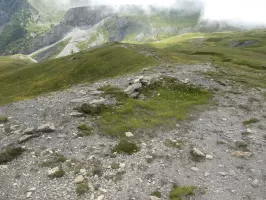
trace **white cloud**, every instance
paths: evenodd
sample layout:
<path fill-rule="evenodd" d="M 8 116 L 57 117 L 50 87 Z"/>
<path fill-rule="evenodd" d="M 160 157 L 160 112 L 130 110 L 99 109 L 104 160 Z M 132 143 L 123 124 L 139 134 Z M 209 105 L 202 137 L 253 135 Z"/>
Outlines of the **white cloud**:
<path fill-rule="evenodd" d="M 204 11 L 203 18 L 205 19 L 222 21 L 226 21 L 232 23 L 230 24 L 239 25 L 247 25 L 251 26 L 262 25 L 266 25 L 266 11 L 265 13 L 266 5 L 266 1 L 264 0 L 203 0 L 204 2 Z"/>
<path fill-rule="evenodd" d="M 193 2 L 195 7 L 203 8 L 200 6 L 204 5 L 203 15 L 202 18 L 208 20 L 213 20 L 230 22 L 233 25 L 239 26 L 246 25 L 250 26 L 265 25 L 266 27 L 266 0 L 57 0 L 56 3 L 66 3 L 72 2 L 72 7 L 74 2 L 78 2 L 78 5 L 87 5 L 91 4 L 96 5 L 102 4 L 116 6 L 128 4 L 140 5 L 144 6 L 151 5 L 161 7 L 168 7 L 173 8 L 188 7 L 189 11 L 191 8 L 184 2 Z"/>

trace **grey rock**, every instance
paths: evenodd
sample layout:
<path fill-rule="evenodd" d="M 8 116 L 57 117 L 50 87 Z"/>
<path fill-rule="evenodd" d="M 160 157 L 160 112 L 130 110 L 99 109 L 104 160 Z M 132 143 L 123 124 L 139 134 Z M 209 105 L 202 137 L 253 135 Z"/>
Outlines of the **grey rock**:
<path fill-rule="evenodd" d="M 129 86 L 127 86 L 129 87 L 125 89 L 124 92 L 129 95 L 135 92 L 142 87 L 142 84 L 140 83 L 135 83 L 133 84 Z"/>
<path fill-rule="evenodd" d="M 194 155 L 202 157 L 205 157 L 205 154 L 198 149 L 197 148 L 193 148 L 192 152 L 193 152 Z"/>
<path fill-rule="evenodd" d="M 54 124 L 50 123 L 45 124 L 41 125 L 37 128 L 37 130 L 35 131 L 40 132 L 45 132 L 43 133 L 54 132 L 55 131 L 55 127 Z"/>
<path fill-rule="evenodd" d="M 28 128 L 22 133 L 28 135 L 33 134 L 37 131 L 36 130 L 34 127 L 29 127 L 31 128 Z"/>
<path fill-rule="evenodd" d="M 256 179 L 251 183 L 253 187 L 258 187 L 259 185 L 259 181 L 260 180 Z"/>
<path fill-rule="evenodd" d="M 199 171 L 199 168 L 195 167 L 192 167 L 191 170 L 194 171 Z"/>
<path fill-rule="evenodd" d="M 72 112 L 70 115 L 70 116 L 75 117 L 81 117 L 85 114 L 78 112 Z"/>
<path fill-rule="evenodd" d="M 227 176 L 229 174 L 226 172 L 219 172 L 218 174 L 222 176 Z"/>
<path fill-rule="evenodd" d="M 38 134 L 32 134 L 30 135 L 24 135 L 21 137 L 20 138 L 18 141 L 20 145 L 21 144 L 28 141 L 29 140 L 36 137 L 41 136 Z"/>

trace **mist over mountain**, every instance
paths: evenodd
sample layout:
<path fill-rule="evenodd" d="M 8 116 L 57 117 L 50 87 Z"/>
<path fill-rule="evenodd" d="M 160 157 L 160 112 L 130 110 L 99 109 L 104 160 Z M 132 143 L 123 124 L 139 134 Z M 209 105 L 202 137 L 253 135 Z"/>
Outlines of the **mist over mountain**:
<path fill-rule="evenodd" d="M 0 53 L 3 55 L 20 53 L 27 54 L 32 54 L 39 61 L 49 59 L 53 54 L 60 57 L 108 42 L 116 41 L 133 42 L 147 42 L 156 41 L 173 36 L 185 33 L 200 32 L 229 31 L 265 27 L 264 20 L 263 1 L 255 0 L 253 6 L 249 7 L 249 1 L 242 2 L 241 9 L 239 9 L 240 1 L 182 0 L 168 0 L 164 1 L 150 0 L 144 2 L 137 0 L 133 1 L 129 0 L 123 1 L 119 0 L 111 1 L 103 0 L 99 1 L 93 0 L 32 0 L 8 1 L 0 0 L 1 10 L 2 8 L 0 24 Z"/>

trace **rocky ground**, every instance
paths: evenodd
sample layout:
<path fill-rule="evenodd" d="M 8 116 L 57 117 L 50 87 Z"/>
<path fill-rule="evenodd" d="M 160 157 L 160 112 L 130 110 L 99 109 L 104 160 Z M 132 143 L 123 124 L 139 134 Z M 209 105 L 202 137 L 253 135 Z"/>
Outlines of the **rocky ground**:
<path fill-rule="evenodd" d="M 42 200 L 83 200 L 148 200 L 169 199 L 169 194 L 173 185 L 186 186 L 195 186 L 200 189 L 200 193 L 183 199 L 206 200 L 266 200 L 266 122 L 266 102 L 262 91 L 253 89 L 245 90 L 235 83 L 225 80 L 221 83 L 203 75 L 202 72 L 216 69 L 209 65 L 179 65 L 172 67 L 164 67 L 160 66 L 137 73 L 114 79 L 100 81 L 91 85 L 79 85 L 66 90 L 0 107 L 0 116 L 8 116 L 8 122 L 0 124 L 0 152 L 10 145 L 27 149 L 18 158 L 10 162 L 0 165 L 0 200 L 9 200 L 37 199 Z M 214 97 L 209 106 L 200 112 L 191 113 L 191 119 L 177 124 L 175 129 L 170 131 L 163 127 L 153 131 L 154 137 L 144 137 L 141 146 L 141 150 L 134 155 L 113 154 L 110 149 L 118 143 L 117 139 L 98 134 L 87 137 L 77 137 L 78 132 L 77 125 L 83 123 L 94 125 L 95 117 L 84 117 L 72 109 L 83 102 L 102 102 L 98 89 L 102 85 L 110 84 L 125 89 L 132 80 L 136 80 L 140 76 L 149 77 L 155 79 L 163 75 L 174 77 L 188 84 L 194 84 L 214 91 Z M 181 140 L 184 144 L 183 148 L 169 148 L 165 146 L 165 141 L 176 143 Z M 242 122 L 255 117 L 254 123 L 245 126 Z M 150 195 L 157 190 L 162 194 L 160 198 Z M 78 196 L 76 189 L 78 185 L 79 192 L 88 189 L 85 194 Z M 136 133 L 127 133 L 129 137 Z"/>

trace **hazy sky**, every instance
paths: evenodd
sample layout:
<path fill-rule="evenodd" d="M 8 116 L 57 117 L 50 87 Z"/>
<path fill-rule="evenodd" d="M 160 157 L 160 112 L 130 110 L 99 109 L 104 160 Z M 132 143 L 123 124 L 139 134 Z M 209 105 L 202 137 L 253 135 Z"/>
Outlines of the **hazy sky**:
<path fill-rule="evenodd" d="M 184 1 L 194 2 L 195 4 L 199 6 L 203 5 L 204 9 L 203 15 L 203 19 L 215 20 L 224 21 L 229 21 L 234 24 L 238 24 L 253 25 L 251 26 L 258 25 L 266 25 L 266 0 L 90 0 L 95 4 L 102 4 L 117 5 L 130 4 L 145 5 L 143 6 L 149 5 L 153 5 L 169 7 L 179 7 L 183 5 Z M 84 3 L 83 4 L 89 0 L 71 0 L 77 2 Z M 66 2 L 70 0 L 57 0 L 63 2 Z"/>

